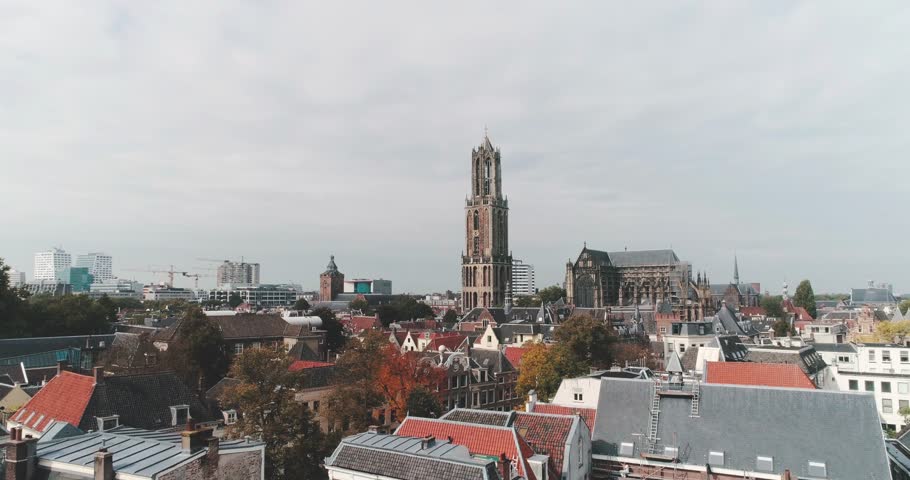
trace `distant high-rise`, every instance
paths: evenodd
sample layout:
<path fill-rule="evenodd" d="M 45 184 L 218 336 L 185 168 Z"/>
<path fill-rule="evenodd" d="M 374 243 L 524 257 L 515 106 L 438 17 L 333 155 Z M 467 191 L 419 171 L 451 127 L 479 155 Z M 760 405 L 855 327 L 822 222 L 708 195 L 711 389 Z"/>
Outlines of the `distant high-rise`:
<path fill-rule="evenodd" d="M 217 269 L 217 288 L 236 287 L 258 287 L 260 284 L 260 264 L 256 263 L 238 262 L 233 262 L 225 260 Z"/>
<path fill-rule="evenodd" d="M 34 281 L 57 281 L 64 282 L 67 269 L 71 267 L 72 262 L 71 255 L 58 247 L 51 250 L 35 253 L 34 258 Z"/>
<path fill-rule="evenodd" d="M 89 274 L 93 275 L 93 283 L 102 283 L 114 279 L 112 268 L 112 256 L 99 252 L 94 252 L 77 256 L 74 267 L 87 268 Z"/>
<path fill-rule="evenodd" d="M 521 260 L 513 259 L 512 265 L 511 286 L 512 294 L 519 296 L 529 296 L 536 294 L 536 286 L 534 266 L 530 264 L 523 263 Z"/>
<path fill-rule="evenodd" d="M 12 269 L 8 271 L 9 279 L 9 285 L 12 289 L 23 285 L 26 283 L 26 279 L 25 272 L 14 270 L 16 269 Z"/>

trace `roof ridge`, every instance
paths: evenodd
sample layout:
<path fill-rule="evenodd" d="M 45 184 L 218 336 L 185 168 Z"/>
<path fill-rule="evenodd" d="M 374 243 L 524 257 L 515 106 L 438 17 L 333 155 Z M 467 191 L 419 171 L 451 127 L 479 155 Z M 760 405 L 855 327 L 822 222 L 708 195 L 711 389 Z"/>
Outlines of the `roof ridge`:
<path fill-rule="evenodd" d="M 450 420 L 443 418 L 438 418 L 412 417 L 410 416 L 405 418 L 401 425 L 402 425 L 410 419 L 417 421 L 429 421 L 432 423 L 453 424 L 483 428 L 491 428 L 504 431 L 509 431 L 515 433 L 517 433 L 513 427 L 507 427 L 503 426 L 482 424 Z M 400 425 L 396 432 L 402 427 Z M 466 411 L 471 409 L 462 409 Z M 502 413 L 501 411 L 496 413 Z"/>

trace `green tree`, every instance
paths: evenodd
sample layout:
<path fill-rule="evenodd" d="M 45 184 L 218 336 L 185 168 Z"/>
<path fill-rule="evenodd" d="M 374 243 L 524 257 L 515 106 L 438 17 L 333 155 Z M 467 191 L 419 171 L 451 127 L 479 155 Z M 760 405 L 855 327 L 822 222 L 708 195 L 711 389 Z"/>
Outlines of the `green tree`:
<path fill-rule="evenodd" d="M 19 294 L 18 289 L 11 288 L 9 282 L 9 268 L 4 262 L 0 257 L 0 337 L 16 337 L 29 336 L 30 326 L 23 312 L 24 303 Z"/>
<path fill-rule="evenodd" d="M 796 333 L 795 330 L 786 319 L 781 318 L 772 325 L 772 328 L 776 337 L 783 337 L 797 334 Z"/>
<path fill-rule="evenodd" d="M 458 322 L 458 316 L 454 309 L 448 309 L 443 317 L 443 323 L 448 326 L 448 325 L 452 325 Z"/>
<path fill-rule="evenodd" d="M 541 401 L 549 401 L 558 389 L 563 378 L 577 376 L 587 371 L 587 366 L 573 358 L 573 354 L 565 344 L 558 343 L 551 345 L 540 343 L 534 343 L 529 346 L 527 351 L 523 354 L 515 391 L 523 398 L 533 389 Z"/>
<path fill-rule="evenodd" d="M 329 352 L 339 352 L 345 344 L 346 338 L 342 324 L 338 321 L 336 316 L 333 311 L 325 307 L 319 307 L 310 312 L 310 316 L 319 316 L 322 320 L 322 329 L 326 331 L 326 347 Z"/>
<path fill-rule="evenodd" d="M 85 295 L 67 295 L 55 297 L 47 295 L 36 295 L 29 298 L 23 312 L 29 324 L 28 329 L 28 335 L 35 336 L 82 335 L 111 333 L 111 321 L 115 319 L 116 311 L 111 305 L 96 301 Z"/>
<path fill-rule="evenodd" d="M 240 382 L 227 388 L 220 399 L 223 404 L 235 405 L 240 414 L 236 423 L 227 427 L 228 438 L 241 438 L 248 435 L 260 438 L 266 445 L 265 477 L 272 479 L 326 478 L 327 474 L 320 466 L 325 457 L 331 454 L 333 448 L 332 441 L 324 435 L 305 404 L 295 400 L 295 390 L 304 387 L 305 371 L 289 372 L 288 368 L 292 361 L 283 349 L 250 349 L 235 357 L 230 376 Z"/>
<path fill-rule="evenodd" d="M 806 279 L 801 281 L 796 290 L 793 300 L 794 305 L 805 308 L 808 313 L 814 318 L 817 316 L 817 309 L 815 296 L 810 281 Z"/>
<path fill-rule="evenodd" d="M 381 407 L 385 399 L 377 387 L 376 378 L 386 357 L 385 350 L 389 344 L 388 336 L 378 331 L 368 329 L 363 336 L 350 342 L 336 363 L 336 374 L 334 378 L 334 388 L 329 401 L 328 422 L 340 426 L 342 430 L 350 432 L 364 431 L 372 423 L 371 416 L 372 409 Z"/>
<path fill-rule="evenodd" d="M 165 365 L 177 372 L 187 384 L 200 391 L 206 390 L 223 378 L 229 364 L 229 358 L 221 330 L 217 324 L 206 316 L 199 307 L 193 307 L 186 312 L 178 328 L 174 342 L 169 345 L 164 357 Z"/>
<path fill-rule="evenodd" d="M 554 336 L 557 341 L 567 347 L 573 363 L 583 366 L 582 371 L 588 367 L 607 368 L 611 366 L 612 359 L 611 348 L 616 339 L 611 329 L 605 326 L 603 322 L 594 319 L 588 314 L 577 314 L 572 316 L 556 328 Z"/>
<path fill-rule="evenodd" d="M 295 303 L 293 309 L 299 311 L 308 312 L 311 307 L 311 306 L 308 301 L 304 298 L 299 298 Z"/>
<path fill-rule="evenodd" d="M 518 307 L 527 308 L 539 306 L 540 302 L 536 296 L 528 295 L 523 295 L 514 297 L 514 306 Z"/>
<path fill-rule="evenodd" d="M 779 296 L 764 296 L 761 300 L 761 306 L 764 310 L 767 317 L 783 319 L 785 315 L 782 304 L 782 298 Z"/>
<path fill-rule="evenodd" d="M 541 302 L 545 303 L 555 302 L 561 298 L 566 297 L 566 290 L 558 286 L 555 285 L 539 290 L 536 296 L 538 300 L 537 305 Z"/>
<path fill-rule="evenodd" d="M 909 310 L 910 312 L 910 299 L 906 300 L 903 300 L 899 305 L 899 309 L 900 309 L 902 313 L 906 315 Z"/>
<path fill-rule="evenodd" d="M 236 308 L 243 303 L 243 301 L 240 295 L 236 293 L 231 293 L 229 297 L 229 301 L 228 302 L 229 306 L 233 309 Z"/>
<path fill-rule="evenodd" d="M 903 344 L 906 339 L 910 338 L 910 320 L 902 321 L 886 321 L 876 322 L 874 337 L 877 341 L 888 343 L 895 342 Z"/>
<path fill-rule="evenodd" d="M 436 418 L 442 414 L 443 408 L 438 398 L 428 389 L 422 385 L 414 388 L 408 396 L 407 403 L 407 415 L 412 416 L 431 418 Z"/>
<path fill-rule="evenodd" d="M 368 311 L 369 305 L 366 299 L 358 297 L 352 300 L 349 304 L 349 308 L 352 310 L 358 310 L 364 312 Z"/>

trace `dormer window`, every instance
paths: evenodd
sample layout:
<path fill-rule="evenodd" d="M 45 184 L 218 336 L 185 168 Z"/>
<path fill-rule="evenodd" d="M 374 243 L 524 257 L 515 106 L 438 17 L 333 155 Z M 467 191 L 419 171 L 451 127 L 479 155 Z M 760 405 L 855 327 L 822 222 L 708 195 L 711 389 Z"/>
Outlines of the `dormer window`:
<path fill-rule="evenodd" d="M 225 425 L 234 425 L 237 421 L 237 413 L 235 409 L 226 410 L 222 411 L 223 416 Z"/>
<path fill-rule="evenodd" d="M 113 416 L 100 417 L 96 417 L 98 427 L 98 431 L 106 431 L 115 428 L 119 426 L 119 415 L 111 415 Z"/>
<path fill-rule="evenodd" d="M 172 415 L 172 426 L 184 425 L 190 417 L 189 414 L 189 405 L 178 405 L 169 407 Z"/>

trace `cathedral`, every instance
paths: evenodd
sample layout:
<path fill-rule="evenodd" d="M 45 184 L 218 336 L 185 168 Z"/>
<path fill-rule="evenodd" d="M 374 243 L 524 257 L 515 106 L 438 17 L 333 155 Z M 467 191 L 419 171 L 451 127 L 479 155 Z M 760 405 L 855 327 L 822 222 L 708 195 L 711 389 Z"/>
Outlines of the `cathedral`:
<path fill-rule="evenodd" d="M 489 136 L 485 134 L 480 146 L 472 150 L 471 161 L 471 195 L 466 199 L 465 216 L 465 250 L 462 255 L 462 308 L 466 312 L 476 307 L 500 307 L 504 305 L 511 277 L 512 259 L 508 246 L 508 201 L 502 194 L 500 150 L 492 145 Z"/>
<path fill-rule="evenodd" d="M 670 307 L 673 313 L 683 320 L 697 320 L 711 314 L 712 307 L 708 279 L 700 274 L 693 279 L 691 265 L 679 259 L 673 250 L 657 250 L 609 252 L 590 249 L 585 245 L 575 262 L 566 264 L 566 280 L 567 302 L 579 308 L 601 308 L 643 304 L 655 306 L 659 304 Z"/>

